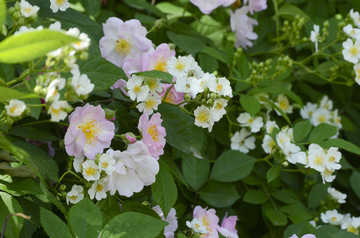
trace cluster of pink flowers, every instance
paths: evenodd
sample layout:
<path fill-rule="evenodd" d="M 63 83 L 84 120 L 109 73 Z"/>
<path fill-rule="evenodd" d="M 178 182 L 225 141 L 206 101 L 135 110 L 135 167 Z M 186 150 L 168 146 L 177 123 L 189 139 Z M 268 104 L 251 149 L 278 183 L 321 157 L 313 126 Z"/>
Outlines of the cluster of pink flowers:
<path fill-rule="evenodd" d="M 195 206 L 193 213 L 193 219 L 191 222 L 187 221 L 186 225 L 190 228 L 196 233 L 200 235 L 201 238 L 219 238 L 218 231 L 223 236 L 229 238 L 238 238 L 237 231 L 235 227 L 236 225 L 236 221 L 238 220 L 237 216 L 233 216 L 227 217 L 226 213 L 222 221 L 221 226 L 218 225 L 219 219 L 214 209 L 207 210 L 207 208 L 203 208 L 200 206 Z"/>

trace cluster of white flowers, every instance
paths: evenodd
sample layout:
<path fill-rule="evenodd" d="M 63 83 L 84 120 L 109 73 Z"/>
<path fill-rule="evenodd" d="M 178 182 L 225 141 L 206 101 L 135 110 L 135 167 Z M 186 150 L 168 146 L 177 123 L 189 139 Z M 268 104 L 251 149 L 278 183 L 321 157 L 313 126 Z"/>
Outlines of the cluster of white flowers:
<path fill-rule="evenodd" d="M 300 110 L 300 114 L 303 119 L 309 119 L 312 125 L 316 126 L 322 123 L 324 123 L 332 125 L 336 127 L 337 127 L 338 131 L 342 128 L 340 115 L 339 117 L 338 113 L 338 109 L 333 109 L 333 103 L 331 99 L 329 99 L 325 94 L 321 100 L 318 104 L 313 103 L 309 102 Z"/>
<path fill-rule="evenodd" d="M 334 209 L 335 210 L 329 210 L 324 213 L 321 213 L 321 219 L 324 223 L 328 223 L 334 225 L 340 225 L 342 229 L 346 230 L 355 234 L 359 234 L 360 222 L 360 217 L 352 217 L 349 213 L 344 215 L 339 213 L 338 212 L 338 211 Z"/>
<path fill-rule="evenodd" d="M 38 6 L 34 5 L 32 5 L 28 2 L 24 0 L 21 0 L 20 5 L 20 9 L 21 15 L 25 17 L 26 18 L 33 16 L 36 16 L 40 8 Z"/>
<path fill-rule="evenodd" d="M 88 191 L 87 191 L 91 199 L 101 200 L 107 197 L 108 190 L 112 196 L 118 191 L 120 195 L 129 197 L 133 195 L 134 192 L 140 192 L 145 186 L 150 185 L 155 182 L 155 177 L 159 170 L 159 166 L 158 162 L 150 153 L 146 145 L 142 141 L 138 141 L 128 145 L 127 150 L 122 152 L 117 150 L 115 151 L 111 149 L 107 150 L 107 152 L 97 156 L 95 160 L 80 158 L 74 158 L 73 165 L 74 169 L 77 173 L 81 173 L 85 180 L 93 183 Z M 74 196 L 75 190 L 78 191 L 78 187 L 73 188 L 71 191 L 67 193 L 67 202 L 76 203 L 82 199 L 77 198 L 72 199 L 71 196 Z"/>
<path fill-rule="evenodd" d="M 354 64 L 354 70 L 356 75 L 355 79 L 356 83 L 360 85 L 360 63 L 358 63 L 360 58 L 360 17 L 359 12 L 355 11 L 354 12 L 351 8 L 350 15 L 351 19 L 353 20 L 353 24 L 349 24 L 344 27 L 343 30 L 350 38 L 349 38 L 344 42 L 343 43 L 343 48 L 342 53 L 345 60 Z"/>

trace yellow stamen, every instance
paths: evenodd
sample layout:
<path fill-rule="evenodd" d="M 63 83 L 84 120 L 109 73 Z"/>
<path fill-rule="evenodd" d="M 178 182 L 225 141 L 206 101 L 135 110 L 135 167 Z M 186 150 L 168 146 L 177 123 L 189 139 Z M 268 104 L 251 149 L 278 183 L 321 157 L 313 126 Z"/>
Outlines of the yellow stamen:
<path fill-rule="evenodd" d="M 183 62 L 177 61 L 175 65 L 175 68 L 180 71 L 181 70 L 183 70 L 185 66 L 185 64 L 181 63 Z"/>
<path fill-rule="evenodd" d="M 125 55 L 129 54 L 132 47 L 131 43 L 128 40 L 122 39 L 118 40 L 116 40 L 116 42 L 115 49 L 118 54 L 121 54 L 125 56 Z"/>
<path fill-rule="evenodd" d="M 163 59 L 165 58 L 162 58 L 156 62 L 154 69 L 160 71 L 165 71 L 163 72 L 167 71 L 167 62 Z"/>
<path fill-rule="evenodd" d="M 100 131 L 99 125 L 97 121 L 93 119 L 89 119 L 78 127 L 82 129 L 82 130 L 85 135 L 86 139 L 86 144 L 91 144 L 95 142 Z"/>
<path fill-rule="evenodd" d="M 135 94 L 136 93 L 139 93 L 141 91 L 141 87 L 137 85 L 138 86 L 135 86 L 133 90 Z"/>
<path fill-rule="evenodd" d="M 323 157 L 319 156 L 316 156 L 314 160 L 314 163 L 318 165 L 321 165 L 323 162 Z"/>
<path fill-rule="evenodd" d="M 106 161 L 104 161 L 101 163 L 101 167 L 106 169 L 109 165 L 110 164 Z"/>
<path fill-rule="evenodd" d="M 209 116 L 210 116 L 208 112 L 203 110 L 201 111 L 200 111 L 197 117 L 197 120 L 202 123 L 204 123 L 208 121 L 209 120 Z"/>
<path fill-rule="evenodd" d="M 63 5 L 65 1 L 66 0 L 57 0 L 55 1 L 59 4 L 57 5 Z"/>
<path fill-rule="evenodd" d="M 101 192 L 103 189 L 104 188 L 103 185 L 99 184 L 96 186 L 96 190 L 99 192 Z"/>
<path fill-rule="evenodd" d="M 359 50 L 358 49 L 358 48 L 354 46 L 350 48 L 350 53 L 355 56 L 357 55 Z"/>
<path fill-rule="evenodd" d="M 217 91 L 219 92 L 223 90 L 223 85 L 221 84 L 217 84 L 216 88 L 216 92 Z"/>
<path fill-rule="evenodd" d="M 96 171 L 96 169 L 92 167 L 90 167 L 85 170 L 86 175 L 90 177 L 91 176 L 95 175 Z"/>
<path fill-rule="evenodd" d="M 159 141 L 159 136 L 158 131 L 155 125 L 153 125 L 147 128 L 147 132 L 151 135 L 152 139 L 157 142 Z"/>

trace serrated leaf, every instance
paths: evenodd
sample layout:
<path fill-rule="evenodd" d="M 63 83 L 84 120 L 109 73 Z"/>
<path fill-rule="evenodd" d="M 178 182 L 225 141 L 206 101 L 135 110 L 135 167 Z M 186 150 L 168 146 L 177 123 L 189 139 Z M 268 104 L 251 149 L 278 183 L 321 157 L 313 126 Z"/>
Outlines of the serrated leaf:
<path fill-rule="evenodd" d="M 181 34 L 177 34 L 169 31 L 167 31 L 166 34 L 173 43 L 183 50 L 188 54 L 193 54 L 199 52 L 201 52 L 206 46 L 206 44 L 204 42 L 197 38 Z"/>
<path fill-rule="evenodd" d="M 32 60 L 40 57 L 45 55 L 49 52 L 70 44 L 71 43 L 78 40 L 77 38 L 67 35 L 64 33 L 47 29 L 39 31 L 38 30 L 26 32 L 11 36 L 0 42 L 0 62 L 7 63 L 20 63 Z"/>
<path fill-rule="evenodd" d="M 223 182 L 232 182 L 240 180 L 244 178 L 250 174 L 253 168 L 256 159 L 239 151 L 230 150 L 223 153 L 219 156 L 215 162 L 211 172 L 210 178 L 213 180 Z"/>
<path fill-rule="evenodd" d="M 210 170 L 210 164 L 208 160 L 196 158 L 190 155 L 183 155 L 182 160 L 182 169 L 186 182 L 195 190 L 197 190 L 203 186 L 207 180 L 209 176 Z"/>
<path fill-rule="evenodd" d="M 158 174 L 156 176 L 156 181 L 151 186 L 153 197 L 156 203 L 159 205 L 163 212 L 165 217 L 166 217 L 170 210 L 174 205 L 176 201 L 178 192 L 177 189 L 176 185 L 173 178 L 169 172 L 160 164 L 160 170 Z"/>
<path fill-rule="evenodd" d="M 309 134 L 311 130 L 312 127 L 310 121 L 308 120 L 304 120 L 295 124 L 293 130 L 294 141 L 297 142 L 299 142 L 306 138 Z"/>
<path fill-rule="evenodd" d="M 269 219 L 274 226 L 284 226 L 286 225 L 288 221 L 287 216 L 283 214 L 280 210 L 275 210 L 274 208 L 270 208 L 266 210 L 265 214 L 268 219 Z"/>
<path fill-rule="evenodd" d="M 241 95 L 240 100 L 241 106 L 253 117 L 260 111 L 260 107 L 261 107 L 260 103 L 257 99 L 252 96 L 246 95 Z"/>
<path fill-rule="evenodd" d="M 52 238 L 65 238 L 69 237 L 70 238 L 72 237 L 68 228 L 64 222 L 60 218 L 50 211 L 42 207 L 40 207 L 40 217 L 42 226 L 47 234 Z"/>
<path fill-rule="evenodd" d="M 270 168 L 267 172 L 267 179 L 268 183 L 272 182 L 274 180 L 279 176 L 281 169 L 281 167 L 279 166 L 274 166 Z"/>
<path fill-rule="evenodd" d="M 199 58 L 199 65 L 202 69 L 204 72 L 208 72 L 211 73 L 219 69 L 219 65 L 216 59 L 207 54 L 200 53 L 198 56 Z"/>
<path fill-rule="evenodd" d="M 38 184 L 34 179 L 28 178 L 22 178 L 14 177 L 9 180 L 11 181 L 7 181 L 2 178 L 1 179 L 2 175 L 0 178 L 0 190 L 2 190 L 14 196 L 22 196 L 28 194 L 38 194 L 42 192 Z"/>
<path fill-rule="evenodd" d="M 215 48 L 210 47 L 206 47 L 202 52 L 207 54 L 211 56 L 224 63 L 228 63 L 227 62 L 226 58 L 222 52 L 220 52 Z"/>
<path fill-rule="evenodd" d="M 173 76 L 170 74 L 166 72 L 156 70 L 152 70 L 150 71 L 146 71 L 134 73 L 134 74 L 145 77 L 161 79 L 161 82 L 164 83 L 172 84 L 172 82 Z"/>
<path fill-rule="evenodd" d="M 89 60 L 85 61 L 79 62 L 80 71 L 82 74 L 86 74 L 93 84 L 95 84 L 94 91 L 106 90 L 110 88 L 115 82 L 121 78 L 127 81 L 127 77 L 122 69 L 116 66 L 100 56 L 94 56 L 89 58 Z"/>
<path fill-rule="evenodd" d="M 280 208 L 281 211 L 288 215 L 290 219 L 294 224 L 298 224 L 303 222 L 308 221 L 312 218 L 312 216 L 302 205 L 298 204 L 290 204 L 292 205 L 287 205 L 283 207 Z"/>
<path fill-rule="evenodd" d="M 3 192 L 0 192 L 0 226 L 3 227 L 4 221 L 5 219 L 9 214 L 22 213 L 23 211 L 20 205 L 15 198 L 8 194 Z M 7 226 L 5 232 L 5 237 L 14 238 L 18 238 L 22 227 L 24 222 L 24 218 L 17 216 L 10 216 L 8 220 Z"/>
<path fill-rule="evenodd" d="M 252 190 L 247 190 L 244 196 L 243 201 L 244 201 L 251 204 L 262 204 L 266 202 L 269 198 L 267 194 L 264 192 L 260 190 L 256 190 L 250 189 Z"/>
<path fill-rule="evenodd" d="M 200 198 L 204 200 L 205 202 L 214 207 L 219 208 L 228 207 L 235 203 L 239 198 L 240 200 L 240 196 L 236 189 L 234 185 L 227 183 L 223 183 L 212 181 L 208 182 L 205 187 L 200 190 L 199 194 Z"/>
<path fill-rule="evenodd" d="M 102 225 L 102 214 L 99 208 L 93 202 L 89 200 L 90 199 L 86 197 L 78 203 L 72 206 L 69 211 L 68 215 L 69 225 L 73 231 L 76 236 L 82 238 L 93 237 L 97 237 L 101 229 Z"/>
<path fill-rule="evenodd" d="M 328 124 L 324 123 L 322 123 L 320 124 L 314 128 L 310 135 L 309 141 L 312 142 L 317 143 L 315 142 L 320 142 L 333 136 L 336 135 L 337 131 L 337 128 Z"/>
<path fill-rule="evenodd" d="M 12 99 L 21 99 L 30 98 L 34 98 L 39 97 L 35 94 L 25 93 L 23 93 L 14 89 L 4 87 L 0 86 L 0 101 L 8 101 Z"/>
<path fill-rule="evenodd" d="M 119 201 L 113 196 L 108 196 L 104 199 L 103 199 L 97 204 L 101 211 L 103 215 L 103 226 L 104 226 L 113 218 L 121 213 L 121 209 Z"/>
<path fill-rule="evenodd" d="M 150 238 L 154 238 L 158 236 L 163 229 L 168 223 L 163 221 L 144 214 L 133 212 L 126 212 L 113 218 L 104 228 L 101 232 L 100 237 L 103 238 L 117 237 L 126 238 L 143 238 L 145 237 Z"/>

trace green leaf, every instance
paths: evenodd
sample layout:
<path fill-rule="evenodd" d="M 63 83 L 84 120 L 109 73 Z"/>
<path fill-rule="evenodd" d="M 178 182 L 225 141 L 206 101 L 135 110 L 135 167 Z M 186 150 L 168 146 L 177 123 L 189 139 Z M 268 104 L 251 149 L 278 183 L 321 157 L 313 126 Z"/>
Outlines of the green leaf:
<path fill-rule="evenodd" d="M 148 2 L 144 0 L 124 0 L 125 3 L 130 6 L 137 9 L 142 9 L 148 11 L 161 18 L 165 18 L 166 17 L 164 13 L 162 12 L 157 8 Z"/>
<path fill-rule="evenodd" d="M 355 154 L 360 155 L 360 147 L 350 142 L 343 139 L 335 138 L 337 139 L 330 139 L 326 141 L 326 144 L 330 144 L 328 145 L 338 147 L 347 151 Z"/>
<path fill-rule="evenodd" d="M 207 54 L 200 53 L 198 56 L 199 58 L 199 64 L 203 71 L 211 73 L 219 69 L 219 65 L 216 59 Z"/>
<path fill-rule="evenodd" d="M 79 63 L 80 70 L 82 74 L 86 74 L 91 81 L 95 86 L 94 91 L 106 90 L 110 88 L 115 82 L 121 78 L 126 80 L 128 78 L 125 74 L 122 69 L 116 66 L 100 56 L 94 56 L 89 58 L 89 60 L 80 62 Z"/>
<path fill-rule="evenodd" d="M 299 142 L 306 138 L 309 134 L 310 132 L 312 127 L 310 121 L 308 120 L 304 120 L 295 124 L 293 130 L 293 134 L 295 142 Z"/>
<path fill-rule="evenodd" d="M 0 27 L 2 27 L 5 21 L 6 17 L 6 2 L 4 0 L 0 0 Z"/>
<path fill-rule="evenodd" d="M 54 134 L 36 127 L 30 126 L 26 126 L 18 125 L 20 126 L 15 126 L 10 129 L 8 133 L 8 134 L 17 136 L 25 138 L 32 140 L 43 141 L 51 141 L 58 140 L 58 139 Z"/>
<path fill-rule="evenodd" d="M 298 204 L 290 204 L 292 205 L 287 205 L 279 209 L 283 212 L 288 215 L 290 219 L 294 224 L 298 224 L 309 220 L 312 219 L 312 216 L 302 205 Z"/>
<path fill-rule="evenodd" d="M 283 238 L 288 238 L 294 234 L 295 234 L 299 237 L 301 237 L 306 234 L 313 234 L 315 230 L 315 229 L 310 223 L 306 222 L 299 224 L 293 224 L 287 227 L 285 231 L 284 232 Z M 331 226 L 334 227 L 335 229 L 335 226 Z M 323 227 L 323 226 L 324 225 L 320 226 Z M 319 236 L 318 238 L 320 238 Z"/>
<path fill-rule="evenodd" d="M 232 205 L 239 199 L 240 199 L 240 196 L 236 189 L 234 185 L 227 183 L 221 183 L 213 181 L 210 181 L 204 188 L 200 190 L 199 194 L 200 198 L 210 205 L 217 208 L 221 208 L 228 207 Z"/>
<path fill-rule="evenodd" d="M 86 196 L 84 199 L 70 208 L 68 215 L 69 224 L 71 228 L 77 237 L 97 237 L 101 229 L 102 225 L 102 214 L 99 208 L 93 202 L 89 200 Z"/>
<path fill-rule="evenodd" d="M 264 87 L 254 88 L 249 91 L 249 94 L 252 95 L 260 93 L 267 93 L 280 94 L 284 94 L 291 99 L 300 105 L 301 108 L 303 105 L 303 103 L 300 97 L 291 91 L 287 89 L 284 87 L 277 85 L 269 85 L 271 86 Z"/>
<path fill-rule="evenodd" d="M 206 46 L 206 44 L 202 41 L 197 38 L 181 34 L 178 34 L 168 31 L 166 33 L 170 40 L 176 45 L 183 50 L 188 54 L 194 54 L 198 52 L 201 52 Z"/>
<path fill-rule="evenodd" d="M 166 72 L 155 70 L 150 70 L 152 71 L 147 71 L 135 73 L 137 75 L 145 77 L 161 79 L 162 84 L 163 83 L 167 83 L 172 84 L 172 82 L 173 76 L 170 74 Z"/>
<path fill-rule="evenodd" d="M 283 214 L 280 210 L 275 210 L 274 208 L 270 208 L 266 210 L 265 214 L 268 219 L 269 219 L 274 226 L 284 226 L 286 225 L 288 221 L 287 216 Z"/>
<path fill-rule="evenodd" d="M 21 207 L 15 198 L 8 194 L 3 192 L 0 192 L 0 198 L 1 196 L 0 205 L 0 227 L 3 227 L 4 221 L 5 219 L 9 214 L 22 213 L 23 211 Z M 8 220 L 8 221 L 5 232 L 5 237 L 12 238 L 18 238 L 24 222 L 24 218 L 17 216 L 10 216 Z"/>
<path fill-rule="evenodd" d="M 167 170 L 171 172 L 173 176 L 175 176 L 176 179 L 183 184 L 188 188 L 188 185 L 183 174 L 181 172 L 179 168 L 176 164 L 172 158 L 163 156 L 161 160 L 159 160 L 159 164 L 162 166 L 167 168 Z"/>
<path fill-rule="evenodd" d="M 99 11 L 101 6 L 101 2 L 100 1 L 86 0 L 81 0 L 81 2 L 85 9 L 88 14 L 91 15 L 95 16 Z"/>
<path fill-rule="evenodd" d="M 336 135 L 337 131 L 337 128 L 334 126 L 329 125 L 329 124 L 322 123 L 313 129 L 313 130 L 310 135 L 309 141 L 314 143 L 319 142 L 320 142 L 333 136 Z"/>
<path fill-rule="evenodd" d="M 40 217 L 42 226 L 47 234 L 52 238 L 65 238 L 69 237 L 70 238 L 72 237 L 68 228 L 64 222 L 56 215 L 50 211 L 42 207 L 40 207 Z"/>
<path fill-rule="evenodd" d="M 228 150 L 220 155 L 215 162 L 211 172 L 210 179 L 217 181 L 224 182 L 232 182 L 240 180 L 248 176 L 251 172 L 255 163 L 256 159 L 239 151 L 232 150 Z"/>
<path fill-rule="evenodd" d="M 143 238 L 145 237 L 150 238 L 154 238 L 158 236 L 163 229 L 168 223 L 163 221 L 144 214 L 133 212 L 126 212 L 119 215 L 114 218 L 105 226 L 100 235 L 101 238 L 119 237 L 124 238 Z"/>
<path fill-rule="evenodd" d="M 121 209 L 119 201 L 113 196 L 107 196 L 106 198 L 101 200 L 97 205 L 98 205 L 102 213 L 103 217 L 103 226 L 104 226 L 113 218 L 121 213 Z"/>
<path fill-rule="evenodd" d="M 252 190 L 247 190 L 244 196 L 243 200 L 248 203 L 253 204 L 262 204 L 266 202 L 269 198 L 267 194 L 264 192 L 260 190 L 256 190 L 250 189 Z"/>
<path fill-rule="evenodd" d="M 257 99 L 252 96 L 248 95 L 241 95 L 240 100 L 241 106 L 253 117 L 260 111 L 260 107 L 261 107 L 260 103 Z"/>
<path fill-rule="evenodd" d="M 38 184 L 34 179 L 28 178 L 11 177 L 8 175 L 0 175 L 0 190 L 2 190 L 14 196 L 22 196 L 28 194 L 38 194 L 42 193 L 42 192 Z"/>
<path fill-rule="evenodd" d="M 222 52 L 220 52 L 215 48 L 210 47 L 206 47 L 202 52 L 207 54 L 211 56 L 224 63 L 228 63 L 227 62 L 226 58 Z"/>
<path fill-rule="evenodd" d="M 194 190 L 198 190 L 199 189 L 204 185 L 207 180 L 209 176 L 210 170 L 210 164 L 208 160 L 204 159 L 199 159 L 194 157 L 190 155 L 183 155 L 182 160 L 182 170 L 186 181 Z"/>
<path fill-rule="evenodd" d="M 21 99 L 30 98 L 39 97 L 35 94 L 28 94 L 20 92 L 14 89 L 4 87 L 0 86 L 0 101 L 8 101 L 12 99 Z"/>
<path fill-rule="evenodd" d="M 142 203 L 136 201 L 132 201 L 128 200 L 129 201 L 124 201 L 122 204 L 122 213 L 129 212 L 135 212 L 147 215 L 153 217 L 157 219 L 160 219 L 160 216 L 150 207 L 149 206 Z"/>
<path fill-rule="evenodd" d="M 9 63 L 20 63 L 29 61 L 40 57 L 51 51 L 70 44 L 71 43 L 78 40 L 77 38 L 67 35 L 61 32 L 46 29 L 39 31 L 31 31 L 11 36 L 0 42 L 0 62 Z"/>
<path fill-rule="evenodd" d="M 15 69 L 14 65 L 8 64 L 0 64 L 0 77 L 7 82 L 8 82 L 14 79 L 15 77 Z"/>
<path fill-rule="evenodd" d="M 294 194 L 286 190 L 278 190 L 272 193 L 271 192 L 271 196 L 276 199 L 287 204 L 296 204 L 301 203 L 298 197 Z"/>
<path fill-rule="evenodd" d="M 309 19 L 310 21 L 310 17 L 304 12 L 299 8 L 294 5 L 290 4 L 285 4 L 278 10 L 279 15 L 288 20 L 294 20 L 296 16 L 297 15 L 298 15 L 302 18 L 304 18 L 305 22 L 306 23 Z"/>
<path fill-rule="evenodd" d="M 267 179 L 268 183 L 272 182 L 274 180 L 279 176 L 281 169 L 281 167 L 279 166 L 274 166 L 270 168 L 267 172 Z"/>
<path fill-rule="evenodd" d="M 173 178 L 169 172 L 160 164 L 160 170 L 158 174 L 156 176 L 156 181 L 151 186 L 153 197 L 156 203 L 159 205 L 163 212 L 165 217 L 166 217 L 170 210 L 174 205 L 176 201 L 178 193 L 176 185 Z"/>
<path fill-rule="evenodd" d="M 183 112 L 175 106 L 163 103 L 159 107 L 159 111 L 161 114 L 163 120 L 163 124 L 161 124 L 165 127 L 167 134 L 166 139 L 168 144 L 185 153 L 194 155 L 195 157 L 202 158 L 202 151 L 206 142 L 206 138 L 202 129 L 194 125 L 194 118 L 187 114 Z"/>
<path fill-rule="evenodd" d="M 359 199 L 360 197 L 360 173 L 356 171 L 353 171 L 352 175 L 350 177 L 350 184 L 353 190 Z"/>
<path fill-rule="evenodd" d="M 320 202 L 323 200 L 326 200 L 327 194 L 328 196 L 327 189 L 330 186 L 321 183 L 319 184 L 315 184 L 311 189 L 308 198 L 308 208 L 315 208 L 320 206 Z"/>

